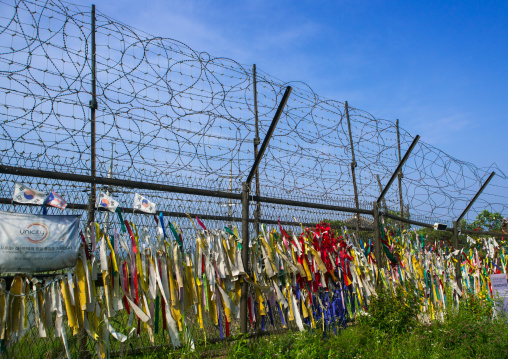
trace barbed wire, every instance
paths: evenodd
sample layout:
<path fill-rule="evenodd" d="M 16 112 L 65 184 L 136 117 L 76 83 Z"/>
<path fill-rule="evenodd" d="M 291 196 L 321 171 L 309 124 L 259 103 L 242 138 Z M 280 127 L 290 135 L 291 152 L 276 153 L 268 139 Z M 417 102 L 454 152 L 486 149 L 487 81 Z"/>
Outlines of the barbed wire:
<path fill-rule="evenodd" d="M 236 189 L 247 175 L 254 161 L 253 144 L 255 130 L 252 68 L 233 60 L 194 50 L 177 40 L 150 35 L 98 12 L 96 18 L 97 70 L 97 175 L 107 177 L 113 150 L 113 178 L 176 184 L 229 191 L 232 177 Z M 62 1 L 4 0 L 0 2 L 0 142 L 0 159 L 2 164 L 84 174 L 90 172 L 90 127 L 89 102 L 91 98 L 90 13 L 88 8 Z M 260 70 L 257 74 L 259 129 L 263 139 L 287 85 L 294 88 L 260 168 L 261 195 L 266 195 L 328 203 L 347 202 L 354 206 L 351 145 L 355 146 L 356 176 L 361 207 L 368 208 L 380 193 L 377 175 L 385 185 L 399 162 L 396 124 L 392 121 L 379 119 L 367 112 L 350 106 L 349 110 L 353 144 L 349 141 L 345 103 L 321 97 L 303 82 L 284 82 Z M 474 206 L 472 215 L 485 208 L 497 212 L 504 212 L 508 202 L 505 197 L 506 177 L 496 165 L 484 169 L 452 157 L 421 140 L 404 168 L 402 181 L 403 205 L 408 207 L 412 218 L 438 218 L 442 221 L 451 221 L 460 214 L 492 170 L 498 173 L 492 185 Z M 397 212 L 400 207 L 398 187 L 394 184 L 386 196 L 388 206 Z M 400 127 L 400 145 L 403 154 L 414 136 Z"/>

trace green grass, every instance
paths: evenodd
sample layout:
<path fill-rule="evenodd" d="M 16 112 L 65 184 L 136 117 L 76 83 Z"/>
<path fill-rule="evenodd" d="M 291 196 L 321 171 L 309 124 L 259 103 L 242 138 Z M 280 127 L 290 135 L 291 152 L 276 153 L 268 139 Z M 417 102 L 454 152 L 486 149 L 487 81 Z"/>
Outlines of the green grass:
<path fill-rule="evenodd" d="M 298 333 L 289 333 L 283 336 L 267 337 L 254 341 L 241 341 L 237 343 L 229 354 L 228 358 L 347 358 L 508 358 L 508 327 L 501 321 L 493 321 L 489 323 L 472 323 L 450 320 L 442 323 L 420 326 L 410 332 L 401 334 L 391 334 L 360 325 L 343 330 L 339 335 L 322 340 L 322 331 Z"/>
<path fill-rule="evenodd" d="M 444 320 L 430 323 L 413 322 L 404 331 L 400 330 L 399 322 L 393 318 L 393 314 L 385 316 L 386 322 L 380 322 L 380 318 L 374 320 L 360 320 L 357 325 L 344 329 L 336 337 L 332 331 L 327 333 L 327 338 L 323 341 L 323 331 L 297 333 L 289 333 L 283 336 L 265 337 L 255 341 L 241 340 L 236 343 L 229 354 L 229 358 L 339 358 L 489 358 L 508 358 L 508 322 L 506 317 L 492 318 L 490 307 L 474 298 L 469 298 L 461 303 L 460 309 L 449 308 Z M 384 305 L 390 305 L 389 301 L 381 301 Z M 396 324 L 389 326 L 388 321 Z"/>
<path fill-rule="evenodd" d="M 188 346 L 176 351 L 171 346 L 145 349 L 137 353 L 129 353 L 130 345 L 126 344 L 124 358 L 144 358 L 148 359 L 169 358 L 193 358 L 208 357 L 212 354 L 230 358 L 349 358 L 508 358 L 508 327 L 506 318 L 492 318 L 488 309 L 473 301 L 462 303 L 460 310 L 450 309 L 442 322 L 437 321 L 429 324 L 418 323 L 403 331 L 384 325 L 373 326 L 373 321 L 358 321 L 356 325 L 348 327 L 335 335 L 333 331 L 328 331 L 324 340 L 322 330 L 309 331 L 302 333 L 296 332 L 267 336 L 255 339 L 240 339 L 235 342 L 225 342 L 213 344 L 196 341 L 196 351 L 192 352 Z"/>

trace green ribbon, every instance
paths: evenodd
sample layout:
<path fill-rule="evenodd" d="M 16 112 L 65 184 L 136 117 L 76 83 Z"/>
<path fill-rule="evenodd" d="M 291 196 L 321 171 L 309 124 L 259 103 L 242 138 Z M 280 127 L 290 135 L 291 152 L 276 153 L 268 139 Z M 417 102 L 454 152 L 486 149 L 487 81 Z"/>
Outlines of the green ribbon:
<path fill-rule="evenodd" d="M 404 285 L 403 278 L 402 280 L 402 275 L 401 270 L 399 265 L 398 267 L 399 279 L 401 283 L 401 285 Z"/>
<path fill-rule="evenodd" d="M 124 224 L 124 221 L 122 215 L 121 209 L 118 206 L 115 211 L 119 219 L 121 226 L 122 233 L 126 233 L 126 228 Z"/>
<path fill-rule="evenodd" d="M 236 238 L 237 238 L 235 234 L 229 227 L 225 226 L 224 228 L 226 232 L 230 234 L 231 235 L 232 235 Z M 241 251 L 242 248 L 241 243 L 238 243 L 238 247 Z"/>
<path fill-rule="evenodd" d="M 205 274 L 203 272 L 203 289 L 205 292 L 205 310 L 208 311 L 209 311 L 208 298 L 208 288 L 209 290 L 207 279 Z"/>
<path fill-rule="evenodd" d="M 226 232 L 230 234 L 231 235 L 235 236 L 236 237 L 234 233 L 229 227 L 225 226 L 224 228 Z"/>
<path fill-rule="evenodd" d="M 179 246 L 181 251 L 183 251 L 183 245 L 181 240 L 176 230 L 171 222 L 169 220 L 169 226 L 171 231 L 177 242 Z"/>

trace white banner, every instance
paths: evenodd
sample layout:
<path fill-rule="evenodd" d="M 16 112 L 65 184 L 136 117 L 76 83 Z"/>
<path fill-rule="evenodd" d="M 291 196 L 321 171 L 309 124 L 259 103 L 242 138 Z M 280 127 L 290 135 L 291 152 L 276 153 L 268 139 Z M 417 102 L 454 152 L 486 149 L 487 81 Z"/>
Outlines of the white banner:
<path fill-rule="evenodd" d="M 79 229 L 79 216 L 65 215 L 39 215 L 12 213 L 0 211 L 0 272 L 21 273 L 31 273 L 72 267 L 76 265 L 80 244 L 78 235 Z"/>

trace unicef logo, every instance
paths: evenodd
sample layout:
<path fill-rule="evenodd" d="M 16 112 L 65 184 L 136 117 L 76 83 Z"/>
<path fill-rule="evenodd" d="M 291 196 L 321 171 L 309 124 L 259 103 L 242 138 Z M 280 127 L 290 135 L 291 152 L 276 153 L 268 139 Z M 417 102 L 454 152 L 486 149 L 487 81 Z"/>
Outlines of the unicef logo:
<path fill-rule="evenodd" d="M 49 230 L 46 225 L 36 222 L 27 226 L 26 229 L 20 230 L 20 234 L 25 235 L 27 240 L 32 243 L 37 244 L 44 242 L 47 238 L 49 234 Z"/>

